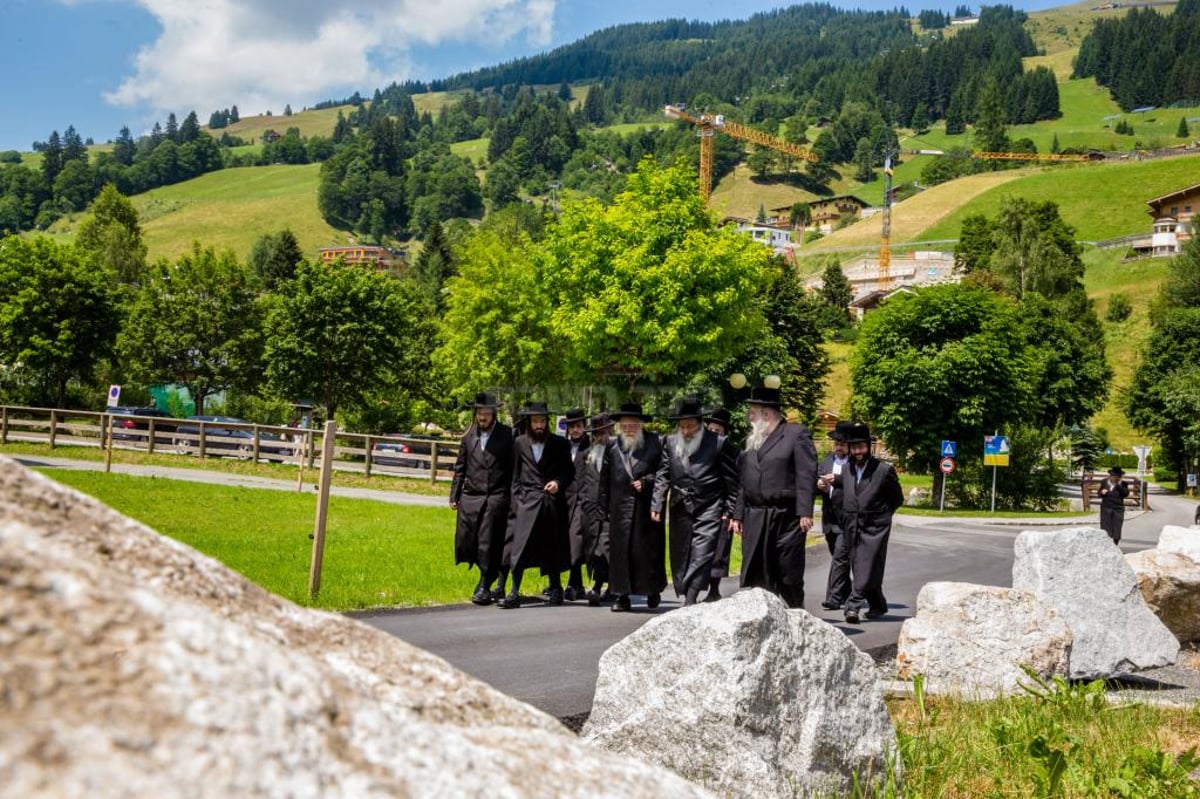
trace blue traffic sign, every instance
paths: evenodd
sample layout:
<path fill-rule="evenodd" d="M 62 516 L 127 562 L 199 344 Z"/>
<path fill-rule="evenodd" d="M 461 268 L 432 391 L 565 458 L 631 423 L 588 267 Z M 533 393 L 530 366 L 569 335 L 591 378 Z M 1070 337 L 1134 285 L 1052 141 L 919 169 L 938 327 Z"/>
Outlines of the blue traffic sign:
<path fill-rule="evenodd" d="M 956 457 L 956 442 L 944 440 L 941 443 L 941 456 L 953 458 Z"/>
<path fill-rule="evenodd" d="M 1007 436 L 984 436 L 984 465 L 1003 466 L 1008 466 L 1011 448 Z"/>

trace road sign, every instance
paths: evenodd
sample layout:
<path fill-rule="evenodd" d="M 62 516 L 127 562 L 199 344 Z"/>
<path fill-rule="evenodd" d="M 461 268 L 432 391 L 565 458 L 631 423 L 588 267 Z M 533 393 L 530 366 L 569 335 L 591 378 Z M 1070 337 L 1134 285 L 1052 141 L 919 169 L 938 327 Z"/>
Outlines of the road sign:
<path fill-rule="evenodd" d="M 115 407 L 119 405 L 121 386 L 119 385 L 110 385 L 107 400 L 107 407 Z"/>
<path fill-rule="evenodd" d="M 941 443 L 941 456 L 952 458 L 956 457 L 956 442 L 943 440 Z"/>
<path fill-rule="evenodd" d="M 1010 444 L 1007 436 L 984 436 L 984 465 L 998 466 L 1009 467 Z"/>
<path fill-rule="evenodd" d="M 939 463 L 939 468 L 942 473 L 948 475 L 955 471 L 956 465 L 956 460 L 952 457 L 943 457 Z"/>

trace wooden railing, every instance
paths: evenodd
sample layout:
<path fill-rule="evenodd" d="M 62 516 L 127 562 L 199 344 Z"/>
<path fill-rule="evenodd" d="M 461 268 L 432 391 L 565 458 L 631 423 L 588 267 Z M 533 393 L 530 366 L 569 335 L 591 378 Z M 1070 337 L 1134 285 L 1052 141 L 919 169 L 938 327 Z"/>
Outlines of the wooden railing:
<path fill-rule="evenodd" d="M 235 422 L 209 421 L 18 406 L 0 406 L 0 446 L 18 442 L 46 444 L 53 450 L 60 447 L 78 446 L 197 456 L 201 458 L 223 457 L 319 466 L 324 433 L 319 430 Z M 340 431 L 335 434 L 334 468 L 344 471 L 405 476 L 427 476 L 431 482 L 450 479 L 459 444 L 457 439 L 394 435 L 387 436 Z M 134 420 L 135 427 L 121 426 L 122 420 Z"/>

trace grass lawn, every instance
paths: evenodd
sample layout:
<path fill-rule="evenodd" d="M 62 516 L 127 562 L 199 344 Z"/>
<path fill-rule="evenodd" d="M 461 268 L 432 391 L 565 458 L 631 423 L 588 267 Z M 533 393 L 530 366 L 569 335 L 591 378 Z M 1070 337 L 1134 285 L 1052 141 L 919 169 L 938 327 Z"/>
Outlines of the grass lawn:
<path fill-rule="evenodd" d="M 282 135 L 291 127 L 297 127 L 303 137 L 323 136 L 328 137 L 332 135 L 339 111 L 347 116 L 354 110 L 354 106 L 347 105 L 337 107 L 314 110 L 297 111 L 290 116 L 283 116 L 283 108 L 273 109 L 274 115 L 240 116 L 239 121 L 224 128 L 213 130 L 204 125 L 204 130 L 216 139 L 226 132 L 250 142 L 261 144 L 261 135 L 270 128 Z"/>

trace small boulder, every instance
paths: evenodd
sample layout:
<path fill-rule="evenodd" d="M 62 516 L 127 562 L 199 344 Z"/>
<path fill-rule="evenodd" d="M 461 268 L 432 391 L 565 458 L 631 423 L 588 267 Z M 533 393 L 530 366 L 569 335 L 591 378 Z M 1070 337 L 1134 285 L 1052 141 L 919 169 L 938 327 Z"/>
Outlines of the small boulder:
<path fill-rule="evenodd" d="M 841 632 L 801 610 L 789 611 L 778 596 L 752 588 L 716 604 L 701 604 L 655 618 L 607 650 L 602 657 L 592 712 L 582 734 L 586 739 L 616 753 L 636 756 L 659 764 L 724 796 L 789 797 L 848 790 L 856 776 L 860 787 L 880 780 L 890 768 L 900 769 L 895 732 L 885 707 L 877 669 L 870 658 L 851 644 Z"/>
<path fill-rule="evenodd" d="M 1179 641 L 1149 608 L 1138 589 L 1138 577 L 1105 532 L 1097 528 L 1082 527 L 1048 531 L 1023 531 L 1016 539 L 1012 581 L 1015 589 L 1030 591 L 1056 609 L 1073 633 L 1069 677 L 1082 679 L 1106 678 L 1137 670 L 1173 664 L 1179 653 Z"/>
<path fill-rule="evenodd" d="M 1125 556 L 1127 562 L 1135 572 L 1142 597 L 1153 612 L 1181 642 L 1200 641 L 1200 529 L 1166 525 L 1162 531 L 1157 548 L 1129 554 Z"/>
<path fill-rule="evenodd" d="M 1032 593 L 1008 588 L 953 582 L 936 582 L 923 585 L 917 600 L 916 615 L 903 623 L 897 648 L 897 676 L 906 680 L 922 673 L 928 693 L 950 693 L 981 699 L 1016 693 L 1020 685 L 1031 681 L 1023 669 L 1028 667 L 1042 679 L 1067 674 L 1072 640 L 1071 631 L 1057 611 Z"/>
<path fill-rule="evenodd" d="M 1185 527 L 1174 525 L 1166 525 L 1163 529 L 1156 547 L 1157 552 L 1167 554 L 1177 554 L 1189 558 L 1194 561 L 1200 562 L 1200 527 L 1193 526 Z"/>

